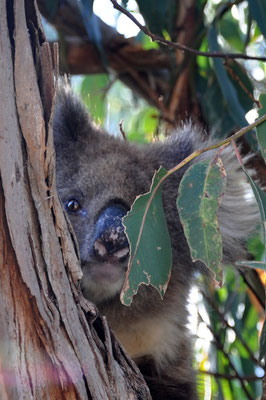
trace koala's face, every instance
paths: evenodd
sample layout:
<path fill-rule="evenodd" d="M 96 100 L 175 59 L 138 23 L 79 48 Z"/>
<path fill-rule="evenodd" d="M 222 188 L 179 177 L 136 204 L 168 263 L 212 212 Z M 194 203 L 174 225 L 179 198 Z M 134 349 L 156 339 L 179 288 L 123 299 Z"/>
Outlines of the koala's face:
<path fill-rule="evenodd" d="M 139 148 L 132 146 L 125 142 L 98 131 L 90 122 L 83 108 L 77 110 L 81 113 L 78 117 L 72 115 L 75 107 L 77 99 L 63 97 L 63 105 L 56 109 L 55 115 L 54 130 L 56 154 L 56 172 L 58 192 L 64 207 L 70 219 L 79 244 L 83 273 L 82 288 L 85 296 L 96 303 L 104 301 L 117 295 L 121 290 L 125 276 L 129 254 L 129 246 L 122 223 L 122 219 L 129 209 L 137 195 L 148 192 L 155 168 Z"/>
<path fill-rule="evenodd" d="M 70 219 L 78 241 L 84 276 L 82 283 L 82 287 L 86 297 L 97 303 L 113 296 L 120 292 L 123 284 L 129 255 L 129 247 L 122 223 L 122 219 L 129 209 L 138 194 L 144 193 L 148 190 L 154 170 L 136 158 L 134 154 L 124 148 L 123 144 L 118 140 L 110 140 L 108 136 L 98 133 L 101 138 L 98 144 L 91 147 L 88 140 L 88 145 L 78 149 L 76 145 L 72 146 L 71 158 L 67 157 L 67 163 L 64 155 L 60 161 L 60 149 L 57 164 L 57 182 L 58 192 L 64 207 Z"/>

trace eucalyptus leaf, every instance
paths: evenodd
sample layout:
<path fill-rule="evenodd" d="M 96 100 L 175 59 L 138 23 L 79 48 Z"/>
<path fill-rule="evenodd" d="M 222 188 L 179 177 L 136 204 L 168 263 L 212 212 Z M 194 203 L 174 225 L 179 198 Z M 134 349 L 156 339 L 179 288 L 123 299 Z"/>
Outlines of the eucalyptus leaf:
<path fill-rule="evenodd" d="M 196 83 L 198 95 L 204 117 L 208 123 L 212 130 L 212 135 L 216 138 L 222 139 L 228 136 L 235 128 L 235 124 L 230 114 L 229 113 L 228 108 L 223 98 L 223 94 L 222 93 L 216 77 L 213 71 L 209 71 L 209 75 L 207 79 L 198 75 Z"/>
<path fill-rule="evenodd" d="M 139 10 L 145 20 L 147 25 L 152 32 L 156 34 L 163 35 L 163 31 L 166 30 L 171 36 L 174 25 L 176 14 L 178 7 L 176 0 L 163 0 L 165 1 L 157 0 L 136 0 L 139 7 Z"/>
<path fill-rule="evenodd" d="M 253 180 L 244 166 L 242 166 L 242 168 L 247 177 L 250 184 L 255 197 L 256 201 L 258 205 L 262 223 L 262 227 L 264 240 L 264 245 L 266 248 L 266 226 L 265 228 L 266 222 L 266 196 L 262 190 Z"/>
<path fill-rule="evenodd" d="M 162 184 L 157 191 L 157 186 L 160 180 L 167 174 L 167 170 L 161 167 L 158 172 L 154 175 L 150 191 L 144 195 L 138 196 L 132 206 L 130 211 L 123 219 L 123 223 L 130 245 L 130 256 L 128 269 L 124 285 L 120 295 L 121 301 L 124 305 L 130 305 L 134 295 L 138 292 L 138 287 L 142 284 L 151 285 L 155 287 L 163 298 L 169 281 L 172 264 L 172 256 L 171 243 L 163 207 L 162 198 Z"/>
<path fill-rule="evenodd" d="M 105 115 L 105 109 L 106 107 L 105 100 L 103 97 L 104 91 L 109 81 L 107 75 L 103 74 L 99 74 L 95 75 L 90 75 L 84 78 L 81 85 L 81 93 L 82 99 L 87 107 L 89 111 L 97 123 L 99 122 L 103 122 Z"/>
<path fill-rule="evenodd" d="M 220 268 L 222 259 L 222 240 L 218 226 L 217 212 L 219 204 L 224 192 L 226 182 L 225 175 L 221 160 L 219 158 L 217 162 L 213 162 L 209 160 L 205 160 L 193 165 L 187 170 L 182 179 L 179 187 L 177 205 L 180 217 L 188 243 L 193 261 L 199 260 L 203 262 L 215 273 L 220 272 Z"/>
<path fill-rule="evenodd" d="M 263 326 L 260 337 L 260 346 L 259 359 L 261 360 L 265 357 L 266 351 L 266 320 L 265 318 L 263 325 Z"/>
<path fill-rule="evenodd" d="M 239 266 L 250 267 L 250 268 L 266 270 L 266 262 L 260 261 L 240 261 L 235 263 L 237 264 L 235 265 Z"/>
<path fill-rule="evenodd" d="M 252 109 L 254 105 L 253 92 L 253 86 L 251 81 L 245 69 L 240 63 L 235 60 L 227 60 L 228 76 L 236 90 L 239 101 L 243 109 L 245 114 Z"/>
<path fill-rule="evenodd" d="M 224 100 L 227 105 L 229 114 L 235 123 L 236 127 L 243 127 L 247 125 L 247 122 L 245 118 L 246 113 L 242 105 L 239 100 L 237 92 L 234 86 L 229 77 L 222 60 L 219 58 L 214 58 L 213 60 L 215 72 L 223 95 Z M 209 47 L 212 52 L 219 52 L 220 48 L 218 44 L 216 27 L 212 25 L 209 30 L 208 35 L 208 39 Z M 254 150 L 257 150 L 257 143 L 255 133 L 251 131 L 250 133 L 245 136 L 245 137 Z"/>
<path fill-rule="evenodd" d="M 127 137 L 128 140 L 136 141 L 144 143 L 147 142 L 151 142 L 153 138 L 157 128 L 158 124 L 158 111 L 155 107 L 147 106 L 134 116 L 131 123 L 132 127 L 128 132 Z"/>
<path fill-rule="evenodd" d="M 232 15 L 228 13 L 223 16 L 223 17 L 219 22 L 220 33 L 221 33 L 223 37 L 227 40 L 230 45 L 238 51 L 243 52 L 244 48 L 243 35 L 240 29 L 239 23 L 231 16 Z"/>
<path fill-rule="evenodd" d="M 104 65 L 107 66 L 107 59 L 105 51 L 102 40 L 102 34 L 100 28 L 100 18 L 93 13 L 93 6 L 94 0 L 79 0 L 77 3 L 80 11 L 85 29 L 86 29 L 89 40 L 96 46 L 100 55 Z"/>
<path fill-rule="evenodd" d="M 237 94 L 235 89 L 231 81 L 228 76 L 222 60 L 214 57 L 213 61 L 216 75 L 221 89 L 225 100 L 227 103 L 229 112 L 232 118 L 235 122 L 236 126 L 240 126 L 242 127 L 246 125 L 245 113 L 240 103 L 239 102 Z M 217 39 L 217 33 L 216 28 L 213 26 L 209 29 L 208 38 L 210 50 L 215 52 L 219 52 L 220 50 Z"/>
<path fill-rule="evenodd" d="M 255 197 L 258 205 L 261 217 L 264 241 L 264 245 L 266 248 L 266 232 L 265 228 L 266 216 L 266 197 L 264 193 L 260 188 L 252 179 L 249 175 L 246 169 L 242 166 L 243 170 L 245 173 L 249 181 Z M 266 352 L 266 331 L 265 320 L 264 323 L 260 338 L 260 359 L 261 359 L 265 356 Z M 252 267 L 251 263 L 248 266 Z M 258 268 L 260 268 L 264 265 L 260 265 L 262 266 Z M 265 262 L 262 263 L 265 264 Z M 266 268 L 261 268 L 264 269 Z"/>
<path fill-rule="evenodd" d="M 264 37 L 266 37 L 266 4 L 265 0 L 248 0 L 248 2 L 250 10 L 252 17 L 257 23 Z"/>

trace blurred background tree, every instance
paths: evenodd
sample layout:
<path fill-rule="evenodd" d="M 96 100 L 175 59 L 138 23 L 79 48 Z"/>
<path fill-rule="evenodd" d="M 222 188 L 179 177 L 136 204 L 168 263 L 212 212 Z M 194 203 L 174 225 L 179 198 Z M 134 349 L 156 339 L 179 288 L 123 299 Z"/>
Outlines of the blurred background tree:
<path fill-rule="evenodd" d="M 60 43 L 60 72 L 70 74 L 74 89 L 79 92 L 94 119 L 111 133 L 125 135 L 127 139 L 142 142 L 160 139 L 169 134 L 174 127 L 188 119 L 200 124 L 218 140 L 231 134 L 249 122 L 253 122 L 259 113 L 265 113 L 266 71 L 266 0 L 233 1 L 217 0 L 188 0 L 184 1 L 166 0 L 125 0 L 118 2 L 110 0 L 38 0 L 38 5 L 45 19 L 44 24 L 48 39 Z M 198 371 L 199 399 L 259 399 L 262 392 L 261 381 L 264 375 L 264 366 L 259 360 L 258 334 L 262 327 L 263 309 L 263 295 L 258 302 L 237 271 L 227 268 L 224 287 L 218 290 L 202 286 L 202 290 L 194 289 L 191 298 L 191 326 L 196 336 L 195 345 L 196 351 L 195 366 Z M 265 252 L 259 236 L 249 240 L 249 250 L 256 260 L 262 260 Z M 245 152 L 258 150 L 255 132 L 245 135 L 243 146 Z M 258 154 L 253 161 L 262 182 L 266 182 L 265 163 Z M 144 25 L 148 36 L 141 29 Z"/>

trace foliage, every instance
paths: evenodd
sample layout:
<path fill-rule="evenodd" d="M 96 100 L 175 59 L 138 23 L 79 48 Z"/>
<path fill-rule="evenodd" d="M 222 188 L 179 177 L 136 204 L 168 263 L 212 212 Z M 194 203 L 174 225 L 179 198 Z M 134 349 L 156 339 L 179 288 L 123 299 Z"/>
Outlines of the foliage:
<path fill-rule="evenodd" d="M 177 205 L 181 222 L 182 222 L 185 234 L 189 244 L 193 261 L 199 260 L 203 262 L 213 271 L 219 276 L 221 271 L 222 251 L 222 240 L 218 226 L 217 211 L 225 190 L 226 182 L 226 176 L 221 159 L 205 160 L 191 166 L 186 172 L 180 184 Z"/>
<path fill-rule="evenodd" d="M 130 305 L 132 301 L 133 295 L 137 293 L 139 285 L 144 283 L 148 285 L 153 285 L 159 292 L 162 298 L 164 295 L 169 281 L 172 263 L 171 242 L 163 209 L 162 198 L 162 184 L 158 189 L 158 184 L 162 178 L 166 177 L 167 171 L 163 168 L 161 168 L 154 176 L 150 192 L 144 195 L 138 196 L 131 208 L 131 210 L 123 220 L 131 247 L 129 264 L 127 276 L 121 294 L 121 301 L 126 305 Z M 148 247 L 150 252 L 145 251 Z M 156 268 L 159 264 L 160 268 Z"/>
<path fill-rule="evenodd" d="M 97 123 L 101 123 L 104 119 L 106 106 L 106 102 L 104 96 L 104 92 L 105 88 L 108 84 L 108 77 L 104 74 L 94 76 L 88 76 L 83 79 L 80 89 L 80 93 L 83 101 L 86 106 L 96 122 Z"/>
<path fill-rule="evenodd" d="M 235 292 L 230 279 L 230 283 L 225 283 L 226 289 L 235 302 L 235 307 L 243 306 L 248 313 L 242 321 L 236 309 L 230 308 L 230 317 L 233 321 L 230 325 L 228 316 L 218 310 L 224 305 L 220 298 L 225 288 L 204 295 L 207 301 L 216 311 L 215 319 L 210 313 L 210 320 L 207 326 L 213 337 L 217 352 L 215 361 L 212 365 L 221 379 L 217 384 L 212 383 L 212 389 L 226 399 L 243 398 L 254 399 L 260 394 L 261 387 L 255 379 L 258 373 L 262 374 L 259 361 L 264 357 L 266 346 L 266 329 L 264 324 L 261 336 L 260 354 L 255 355 L 254 350 L 258 351 L 258 342 L 257 319 L 249 319 L 249 313 L 257 315 L 246 290 L 241 298 L 241 292 Z M 165 227 L 160 185 L 174 169 L 168 172 L 161 170 L 155 176 L 150 192 L 137 198 L 130 212 L 124 220 L 124 224 L 132 247 L 128 273 L 131 278 L 127 278 L 121 296 L 124 303 L 129 304 L 141 283 L 152 284 L 163 296 L 169 277 L 169 269 L 171 265 L 170 254 L 170 244 L 165 241 L 168 237 Z M 225 177 L 221 162 L 205 160 L 191 166 L 184 175 L 179 186 L 179 194 L 177 203 L 185 234 L 194 260 L 200 259 L 213 271 L 217 273 L 221 260 L 221 242 L 217 219 L 217 208 L 224 189 Z M 265 196 L 262 191 L 254 182 L 243 167 L 252 188 L 260 210 L 262 222 L 265 222 Z M 253 268 L 266 268 L 265 263 L 260 261 L 250 262 L 244 261 L 237 264 Z M 256 260 L 260 259 L 262 247 L 253 244 L 251 250 Z M 233 328 L 234 334 L 234 339 L 232 343 L 227 336 Z M 251 383 L 247 385 L 244 376 L 252 377 Z M 204 381 L 200 380 L 201 391 L 205 393 Z M 158 257 L 162 249 L 164 250 L 163 261 Z M 251 335 L 256 344 L 253 350 L 254 344 L 250 345 Z M 203 372 L 207 363 L 202 363 L 200 368 Z M 221 324 L 226 325 L 226 329 L 221 333 Z M 148 253 L 142 250 L 148 248 L 154 250 Z M 205 290 L 209 291 L 209 283 L 205 283 Z M 232 269 L 226 276 L 225 280 L 232 275 Z M 240 301 L 245 296 L 244 306 Z M 237 329 L 237 324 L 241 325 L 241 329 Z M 235 286 L 235 279 L 232 279 Z M 188 195 L 188 191 L 193 192 Z"/>
<path fill-rule="evenodd" d="M 256 325 L 260 316 L 259 307 L 246 291 L 246 285 L 236 271 L 231 268 L 225 269 L 225 281 L 223 287 L 219 290 L 211 288 L 205 287 L 201 299 L 199 306 L 199 325 L 204 324 L 212 338 L 209 344 L 209 353 L 208 362 L 201 363 L 200 369 L 205 370 L 216 371 L 220 375 L 220 379 L 215 380 L 215 375 L 211 377 L 211 383 L 212 393 L 216 393 L 218 398 L 227 400 L 242 399 L 257 399 L 261 394 L 261 387 L 259 381 L 252 380 L 252 377 L 263 375 L 263 370 L 260 366 L 258 359 L 258 342 Z M 203 327 L 199 333 L 202 348 L 205 340 L 202 336 Z M 199 352 L 197 356 L 198 360 L 202 360 L 202 353 Z M 208 388 L 201 386 L 203 400 L 203 394 Z M 240 378 L 245 376 L 251 379 L 246 381 Z M 208 313 L 206 315 L 205 309 L 207 309 Z"/>
<path fill-rule="evenodd" d="M 266 71 L 266 65 L 260 61 L 225 60 L 214 58 L 214 59 L 198 56 L 195 63 L 191 64 L 191 86 L 198 99 L 207 126 L 211 127 L 216 137 L 221 138 L 226 136 L 235 130 L 247 124 L 245 116 L 248 111 L 252 110 L 254 105 L 253 86 L 261 87 L 261 77 Z M 250 6 L 240 1 L 235 6 L 226 1 L 214 2 L 198 2 L 194 12 L 198 14 L 198 25 L 194 28 L 201 40 L 195 45 L 202 51 L 219 51 L 227 53 L 238 51 L 243 53 L 247 49 L 251 54 L 264 55 L 266 46 L 264 38 L 263 26 L 266 26 L 265 15 L 266 6 L 264 1 L 249 2 Z M 152 8 L 147 1 L 138 1 L 139 9 L 143 16 L 148 27 L 153 32 L 169 38 L 174 37 L 175 27 L 172 19 L 178 17 L 178 4 L 170 0 L 166 2 L 153 2 Z M 129 137 L 143 141 L 143 119 L 150 120 L 153 132 L 157 132 L 158 119 L 155 127 L 156 113 L 144 116 L 140 111 L 136 117 L 135 111 L 132 116 L 127 114 L 125 118 L 125 125 L 131 126 L 132 130 L 125 130 Z M 145 49 L 154 47 L 154 43 L 143 34 L 139 34 L 138 38 L 143 44 Z M 249 143 L 256 149 L 255 132 L 248 136 Z M 147 107 L 135 97 L 135 105 L 142 111 Z M 118 100 L 111 94 L 107 100 L 111 103 Z M 106 110 L 105 119 L 110 120 L 110 116 Z M 161 46 L 162 51 L 168 51 L 167 47 Z M 128 108 L 128 104 L 122 105 L 121 109 Z M 149 130 L 148 137 L 152 135 L 152 129 Z M 91 94 L 92 102 L 95 97 Z M 255 81 L 257 75 L 259 80 Z"/>

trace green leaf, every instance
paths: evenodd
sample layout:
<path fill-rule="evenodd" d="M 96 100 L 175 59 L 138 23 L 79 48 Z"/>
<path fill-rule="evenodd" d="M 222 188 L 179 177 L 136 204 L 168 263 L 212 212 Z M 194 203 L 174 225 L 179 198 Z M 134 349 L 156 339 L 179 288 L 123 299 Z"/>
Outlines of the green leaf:
<path fill-rule="evenodd" d="M 237 127 L 243 127 L 247 125 L 247 122 L 245 118 L 246 113 L 244 109 L 239 100 L 237 92 L 228 75 L 223 63 L 222 59 L 218 58 L 213 58 L 214 67 L 217 78 L 225 101 L 227 105 L 228 111 L 231 117 L 235 123 Z M 208 39 L 209 47 L 212 52 L 219 52 L 220 50 L 217 39 L 217 32 L 215 26 L 211 26 L 208 33 Z M 256 143 L 255 132 L 251 132 L 246 136 L 252 148 L 256 149 Z"/>
<path fill-rule="evenodd" d="M 262 261 L 240 261 L 235 263 L 237 264 L 235 265 L 240 266 L 244 266 L 256 269 L 259 268 L 259 269 L 266 270 L 266 263 Z"/>
<path fill-rule="evenodd" d="M 260 346 L 259 359 L 262 360 L 266 353 L 266 320 L 265 318 L 264 322 L 260 338 Z"/>
<path fill-rule="evenodd" d="M 163 298 L 170 278 L 170 274 L 172 263 L 172 258 L 171 243 L 162 202 L 162 185 L 157 187 L 160 180 L 166 176 L 167 170 L 161 167 L 158 172 L 154 175 L 150 191 L 144 195 L 138 196 L 132 206 L 130 212 L 123 218 L 123 223 L 130 245 L 130 259 L 125 281 L 120 297 L 123 304 L 130 305 L 134 296 L 137 292 L 138 288 L 141 284 L 152 285 L 157 289 Z"/>
<path fill-rule="evenodd" d="M 92 75 L 85 77 L 81 85 L 81 93 L 82 99 L 85 104 L 89 110 L 96 122 L 103 122 L 105 115 L 105 102 L 103 97 L 104 91 L 108 84 L 108 78 L 106 74 L 95 74 L 97 75 Z"/>
<path fill-rule="evenodd" d="M 244 48 L 243 34 L 242 33 L 240 29 L 239 23 L 234 19 L 233 18 L 230 13 L 226 13 L 223 17 L 219 22 L 220 33 L 221 33 L 223 37 L 227 40 L 230 45 L 238 51 L 243 52 Z"/>
<path fill-rule="evenodd" d="M 253 256 L 252 257 L 254 260 L 259 261 L 261 260 L 264 254 L 264 246 L 262 242 L 261 235 L 255 235 L 257 236 L 252 236 L 248 241 L 247 243 L 248 253 Z"/>
<path fill-rule="evenodd" d="M 244 117 L 245 113 L 240 103 L 239 102 L 237 94 L 235 89 L 228 76 L 222 60 L 214 57 L 213 61 L 216 75 L 221 89 L 225 100 L 227 103 L 229 112 L 232 118 L 235 122 L 237 126 L 241 126 L 242 127 L 246 125 L 246 121 Z M 219 52 L 220 50 L 217 39 L 217 33 L 216 29 L 213 25 L 209 31 L 208 36 L 209 46 L 211 51 L 215 52 Z"/>
<path fill-rule="evenodd" d="M 249 175 L 246 169 L 242 166 L 242 168 L 246 175 L 249 181 L 255 197 L 258 205 L 261 217 L 264 241 L 264 247 L 266 244 L 266 231 L 265 227 L 266 223 L 266 197 L 264 193 L 260 188 L 252 179 Z M 266 330 L 265 319 L 260 339 L 260 359 L 261 359 L 265 356 L 266 352 Z M 252 266 L 250 262 L 248 266 L 252 267 Z M 261 265 L 259 268 L 263 267 L 263 265 Z M 258 263 L 257 261 L 253 263 Z M 265 262 L 262 263 L 265 264 Z M 266 268 L 261 268 L 264 269 Z"/>
<path fill-rule="evenodd" d="M 225 189 L 226 180 L 222 164 L 220 158 L 218 161 L 212 162 L 205 160 L 193 165 L 187 170 L 182 179 L 179 187 L 177 204 L 180 217 L 190 249 L 193 261 L 202 260 L 214 273 L 219 272 L 222 258 L 222 241 L 218 226 L 217 211 L 220 201 Z"/>
<path fill-rule="evenodd" d="M 162 1 L 160 0 L 136 0 L 139 7 L 139 10 L 151 32 L 156 34 L 163 35 L 163 31 L 165 30 L 171 35 L 174 25 L 177 7 L 178 7 L 175 0 L 166 0 Z"/>
<path fill-rule="evenodd" d="M 266 4 L 265 0 L 248 0 L 249 7 L 251 14 L 253 18 L 257 23 L 260 29 L 262 34 L 266 37 Z"/>
<path fill-rule="evenodd" d="M 245 114 L 246 113 L 253 108 L 254 104 L 253 95 L 253 87 L 251 81 L 248 76 L 246 71 L 241 64 L 234 60 L 227 60 L 227 66 L 230 72 L 228 76 L 232 83 L 237 93 L 238 98 L 243 108 Z"/>
<path fill-rule="evenodd" d="M 157 42 L 150 40 L 152 39 L 148 36 L 142 31 L 141 30 L 135 38 L 136 41 L 141 43 L 143 49 L 146 50 L 155 49 L 159 49 L 159 45 Z"/>
<path fill-rule="evenodd" d="M 85 28 L 89 39 L 96 47 L 101 57 L 102 63 L 103 61 L 104 66 L 108 67 L 107 59 L 104 46 L 103 47 L 103 42 L 102 33 L 100 27 L 100 19 L 93 12 L 93 4 L 94 0 L 79 0 L 77 3 L 83 22 Z"/>
<path fill-rule="evenodd" d="M 264 246 L 266 246 L 266 201 L 266 197 L 264 193 L 260 187 L 254 182 L 248 173 L 245 167 L 242 164 L 242 168 L 248 179 L 255 197 L 256 201 L 258 205 L 262 222 L 262 226 L 264 241 Z"/>
<path fill-rule="evenodd" d="M 235 128 L 235 124 L 232 118 L 229 114 L 229 112 L 219 85 L 213 71 L 210 71 L 208 78 L 198 76 L 196 81 L 197 87 L 197 92 L 202 109 L 203 114 L 208 124 L 212 129 L 214 137 L 219 138 L 224 138 L 228 136 Z"/>
<path fill-rule="evenodd" d="M 157 125 L 158 127 L 159 114 L 157 109 L 151 106 L 147 106 L 140 111 L 137 115 L 133 116 L 131 123 L 132 126 L 127 135 L 128 140 L 136 141 L 145 143 L 146 142 L 151 142 L 154 135 L 156 131 Z"/>
<path fill-rule="evenodd" d="M 266 120 L 265 122 L 259 125 L 256 130 L 257 132 L 257 137 L 262 156 L 266 163 Z M 259 99 L 260 103 L 261 103 L 262 107 L 259 111 L 259 117 L 264 116 L 262 115 L 266 114 L 266 94 L 262 94 Z"/>

